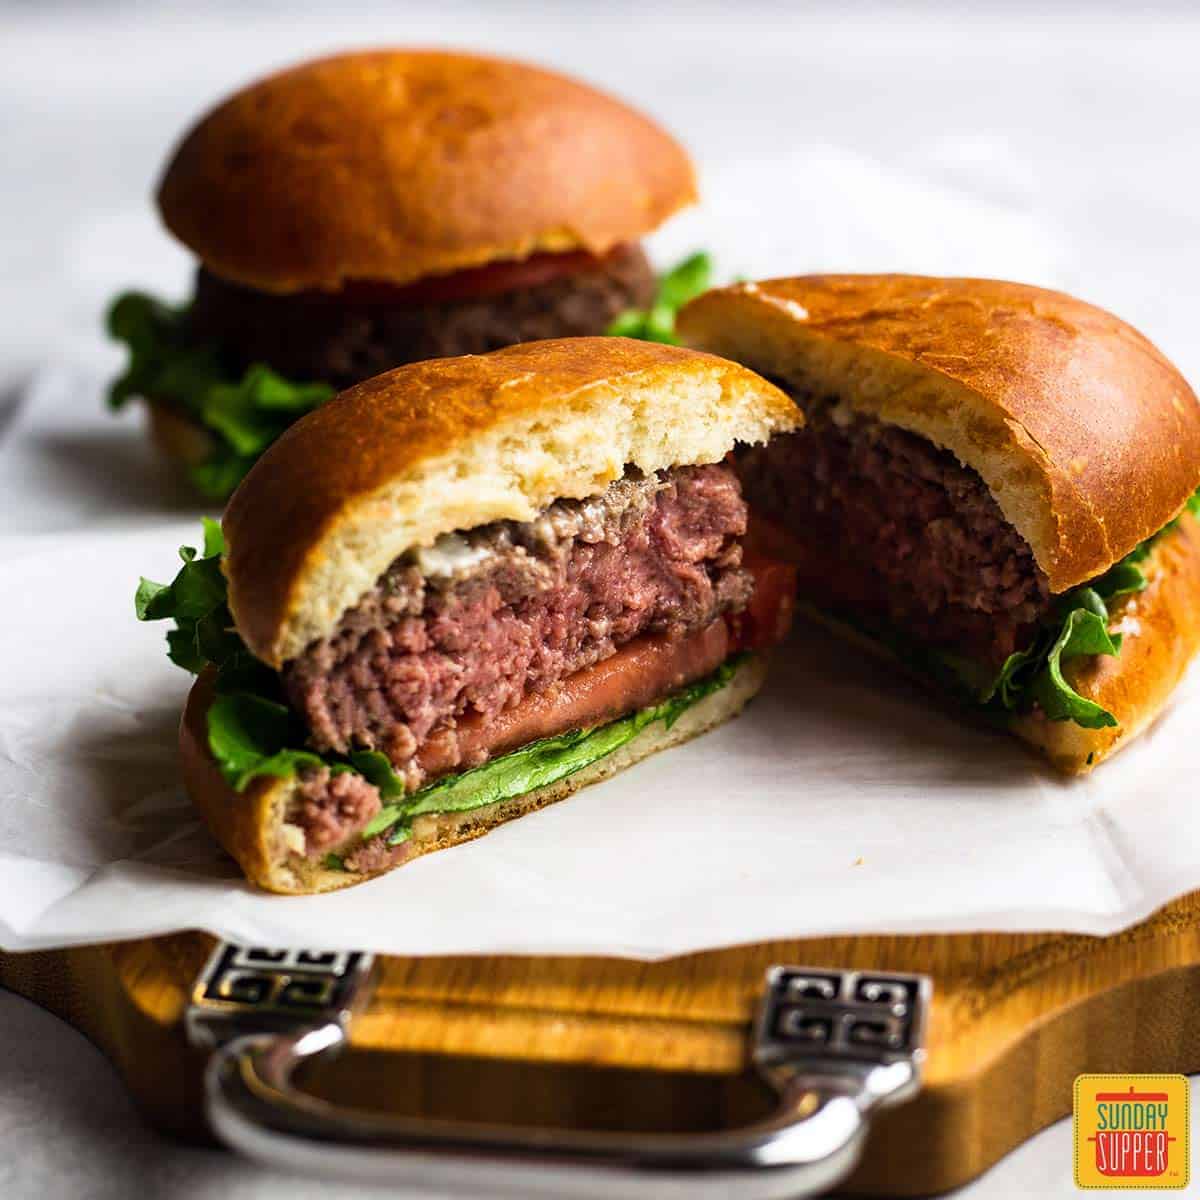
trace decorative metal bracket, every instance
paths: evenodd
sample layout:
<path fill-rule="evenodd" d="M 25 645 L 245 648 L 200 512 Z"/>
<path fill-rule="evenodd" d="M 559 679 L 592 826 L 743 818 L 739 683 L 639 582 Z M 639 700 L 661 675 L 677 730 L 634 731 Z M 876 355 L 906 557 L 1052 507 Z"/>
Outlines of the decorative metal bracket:
<path fill-rule="evenodd" d="M 193 1043 L 214 1049 L 206 1074 L 208 1116 L 215 1131 L 232 1147 L 264 1163 L 344 1179 L 399 1185 L 406 1182 L 484 1192 L 535 1194 L 685 1196 L 690 1200 L 729 1195 L 761 1200 L 821 1193 L 842 1180 L 857 1161 L 872 1111 L 911 1095 L 918 1087 L 931 982 L 924 976 L 783 966 L 768 969 L 749 1059 L 778 1096 L 771 1116 L 740 1128 L 693 1134 L 630 1134 L 414 1119 L 339 1107 L 296 1089 L 291 1078 L 302 1062 L 343 1047 L 353 1010 L 363 1000 L 372 965 L 371 955 L 264 949 L 218 944 L 195 985 L 185 1027 Z"/>
<path fill-rule="evenodd" d="M 752 1058 L 758 1068 L 778 1089 L 800 1081 L 816 1090 L 838 1090 L 857 1095 L 867 1107 L 900 1101 L 917 1090 L 924 1056 L 925 1026 L 932 993 L 932 981 L 926 976 L 879 972 L 858 972 L 773 965 L 766 973 L 766 990 L 759 1007 Z"/>
<path fill-rule="evenodd" d="M 185 1017 L 188 1039 L 199 1046 L 216 1047 L 237 1036 L 275 1031 L 288 1032 L 304 1026 L 334 1023 L 344 1032 L 355 1007 L 365 998 L 365 987 L 373 966 L 374 956 L 365 953 L 267 949 L 222 942 L 216 946 L 193 987 L 191 1001 Z"/>

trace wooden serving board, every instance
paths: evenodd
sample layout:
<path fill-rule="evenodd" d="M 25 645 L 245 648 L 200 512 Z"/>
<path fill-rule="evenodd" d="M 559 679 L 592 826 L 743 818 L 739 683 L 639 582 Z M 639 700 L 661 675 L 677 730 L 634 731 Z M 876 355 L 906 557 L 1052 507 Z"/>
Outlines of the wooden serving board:
<path fill-rule="evenodd" d="M 747 1037 L 764 972 L 771 963 L 928 973 L 935 979 L 924 1086 L 915 1100 L 878 1116 L 848 1191 L 892 1195 L 940 1192 L 971 1180 L 1032 1134 L 1070 1111 L 1073 1079 L 1082 1072 L 1187 1072 L 1200 1069 L 1200 898 L 1200 892 L 1174 902 L 1137 927 L 1108 938 L 1060 935 L 871 936 L 784 942 L 702 953 L 651 964 L 612 959 L 491 957 L 383 959 L 369 1003 L 351 1025 L 349 1051 L 319 1069 L 304 1085 L 329 1098 L 418 1115 L 621 1129 L 713 1129 L 755 1116 L 763 1095 L 746 1062 Z M 0 983 L 55 1012 L 88 1035 L 114 1062 L 150 1123 L 184 1138 L 204 1138 L 200 1078 L 204 1055 L 186 1044 L 180 1018 L 213 941 L 203 934 L 182 934 L 153 940 L 0 957 Z"/>

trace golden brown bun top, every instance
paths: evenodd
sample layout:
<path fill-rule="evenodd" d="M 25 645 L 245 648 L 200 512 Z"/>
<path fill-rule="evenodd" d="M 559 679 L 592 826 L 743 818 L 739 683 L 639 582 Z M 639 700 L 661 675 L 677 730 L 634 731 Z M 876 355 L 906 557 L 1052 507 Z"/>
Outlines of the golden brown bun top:
<path fill-rule="evenodd" d="M 399 555 L 447 533 L 502 520 L 528 521 L 558 498 L 582 498 L 598 494 L 633 465 L 647 473 L 679 465 L 718 462 L 739 442 L 757 443 L 803 422 L 798 408 L 777 388 L 735 363 L 683 348 L 618 338 L 598 337 L 529 342 L 488 354 L 427 361 L 402 367 L 353 387 L 292 426 L 256 463 L 231 499 L 223 520 L 230 605 L 239 631 L 254 655 L 276 668 L 328 633 Z"/>
<path fill-rule="evenodd" d="M 717 290 L 697 299 L 681 313 L 678 326 L 687 343 L 739 360 L 809 396 L 836 395 L 851 408 L 920 434 L 950 450 L 982 476 L 1010 522 L 1025 537 L 1056 593 L 1096 576 L 1173 518 L 1200 482 L 1200 403 L 1178 371 L 1146 338 L 1116 316 L 1064 294 L 1009 282 L 893 275 L 840 275 L 775 279 Z"/>
<path fill-rule="evenodd" d="M 652 121 L 613 98 L 565 76 L 524 64 L 471 54 L 412 50 L 377 50 L 319 59 L 282 71 L 237 92 L 199 122 L 179 145 L 160 183 L 158 201 L 166 226 L 218 276 L 270 292 L 337 288 L 352 278 L 400 283 L 541 251 L 585 250 L 598 253 L 639 238 L 696 198 L 694 170 L 684 149 Z"/>

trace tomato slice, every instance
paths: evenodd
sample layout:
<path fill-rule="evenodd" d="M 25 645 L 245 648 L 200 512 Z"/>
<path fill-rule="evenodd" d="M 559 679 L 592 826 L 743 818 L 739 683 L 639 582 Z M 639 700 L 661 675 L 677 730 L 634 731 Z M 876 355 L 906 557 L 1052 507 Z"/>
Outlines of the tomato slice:
<path fill-rule="evenodd" d="M 715 670 L 730 654 L 730 630 L 720 618 L 695 633 L 676 639 L 648 635 L 634 639 L 608 658 L 523 699 L 520 703 L 487 719 L 473 713 L 459 719 L 455 729 L 439 731 L 428 738 L 418 752 L 417 762 L 430 777 L 571 729 L 603 724 L 637 709 L 651 705 L 670 692 Z"/>
<path fill-rule="evenodd" d="M 524 259 L 496 262 L 441 275 L 430 276 L 399 286 L 379 281 L 354 280 L 337 292 L 321 294 L 321 298 L 351 305 L 377 305 L 391 307 L 411 307 L 479 298 L 539 286 L 557 278 L 602 269 L 607 261 L 622 248 L 618 246 L 604 255 L 594 255 L 585 251 L 534 254 Z"/>
<path fill-rule="evenodd" d="M 747 548 L 743 558 L 743 566 L 755 578 L 754 590 L 746 609 L 728 618 L 737 649 L 754 651 L 768 649 L 786 636 L 791 626 L 794 612 L 796 589 L 796 568 L 791 564 Z"/>

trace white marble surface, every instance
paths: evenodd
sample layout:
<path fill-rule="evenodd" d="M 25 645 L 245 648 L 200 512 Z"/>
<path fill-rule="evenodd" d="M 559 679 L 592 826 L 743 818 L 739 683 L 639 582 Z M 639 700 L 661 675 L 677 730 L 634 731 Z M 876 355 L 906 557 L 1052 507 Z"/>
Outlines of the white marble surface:
<path fill-rule="evenodd" d="M 101 308 L 115 289 L 132 283 L 182 293 L 189 260 L 162 236 L 146 199 L 168 144 L 195 113 L 226 89 L 269 67 L 321 50 L 386 41 L 470 46 L 538 59 L 578 73 L 642 104 L 688 140 L 703 168 L 708 207 L 664 233 L 656 247 L 665 256 L 701 242 L 716 247 L 727 272 L 893 269 L 1009 275 L 1073 290 L 1120 312 L 1151 335 L 1194 379 L 1200 379 L 1200 220 L 1196 134 L 1200 108 L 1200 10 L 1196 5 L 828 4 L 467 3 L 443 0 L 435 4 L 0 5 L 0 364 L 0 426 L 22 374 L 47 362 L 88 375 L 119 361 L 96 331 Z M 261 1174 L 218 1153 L 179 1148 L 158 1140 L 138 1122 L 111 1071 L 81 1038 L 14 997 L 0 996 L 0 1196 L 299 1197 L 353 1193 Z M 1070 1130 L 1061 1123 L 1011 1156 L 965 1193 L 971 1197 L 1070 1196 Z M 65 490 L 82 486 L 72 463 L 116 475 L 138 468 L 137 429 L 127 420 L 85 444 L 64 434 L 45 442 L 44 476 Z M 102 519 L 84 489 L 58 507 L 60 528 Z M 94 427 L 96 397 L 83 388 L 80 425 Z M 793 183 L 785 192 L 761 184 L 783 165 Z M 16 503 L 0 519 L 26 529 Z"/>

